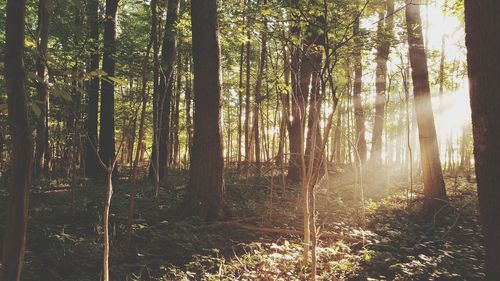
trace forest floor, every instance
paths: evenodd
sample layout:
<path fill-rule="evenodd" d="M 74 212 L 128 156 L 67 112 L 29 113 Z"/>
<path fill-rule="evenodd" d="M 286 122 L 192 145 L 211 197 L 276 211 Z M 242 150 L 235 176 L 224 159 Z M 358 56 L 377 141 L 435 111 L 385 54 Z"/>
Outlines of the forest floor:
<path fill-rule="evenodd" d="M 183 218 L 174 211 L 182 198 L 188 174 L 182 171 L 171 174 L 167 185 L 156 200 L 150 196 L 150 186 L 145 184 L 138 196 L 133 254 L 126 253 L 123 248 L 128 201 L 129 185 L 125 179 L 115 181 L 110 219 L 111 227 L 111 249 L 110 264 L 111 280 L 304 280 L 307 273 L 301 266 L 302 254 L 301 236 L 295 235 L 267 234 L 237 227 L 238 223 L 250 226 L 300 230 L 302 225 L 302 211 L 297 190 L 289 187 L 283 192 L 279 176 L 274 178 L 272 217 L 269 211 L 270 178 L 243 177 L 235 171 L 226 174 L 226 201 L 232 212 L 231 223 L 207 223 L 193 217 Z M 358 243 L 327 239 L 320 239 L 318 243 L 318 280 L 479 280 L 484 278 L 482 238 L 478 217 L 475 184 L 462 177 L 447 178 L 447 188 L 451 206 L 437 218 L 425 220 L 418 213 L 421 187 L 417 182 L 414 187 L 415 195 L 409 208 L 407 197 L 408 184 L 406 179 L 392 175 L 389 179 L 386 173 L 368 173 L 364 174 L 363 195 L 359 185 L 355 188 L 352 173 L 348 172 L 332 172 L 317 192 L 317 212 L 319 229 L 359 239 Z M 67 183 L 36 184 L 31 196 L 27 254 L 22 280 L 98 280 L 101 267 L 102 249 L 101 227 L 104 186 L 87 183 L 75 189 L 75 207 L 71 207 L 72 198 Z M 3 233 L 5 193 L 0 192 L 0 233 Z"/>

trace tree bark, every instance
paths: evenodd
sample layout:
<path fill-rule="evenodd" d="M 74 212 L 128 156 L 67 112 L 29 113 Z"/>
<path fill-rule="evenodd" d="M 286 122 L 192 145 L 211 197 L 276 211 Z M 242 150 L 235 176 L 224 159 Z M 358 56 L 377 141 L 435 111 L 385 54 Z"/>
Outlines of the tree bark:
<path fill-rule="evenodd" d="M 192 136 L 193 132 L 192 123 L 191 107 L 192 101 L 192 70 L 191 57 L 186 55 L 186 69 L 187 73 L 185 81 L 186 85 L 185 95 L 186 113 L 186 131 L 187 136 L 186 149 L 186 153 L 191 159 Z"/>
<path fill-rule="evenodd" d="M 103 281 L 109 281 L 109 250 L 110 252 L 109 245 L 109 215 L 113 191 L 112 180 L 114 165 L 110 164 L 111 168 L 107 171 L 106 180 L 106 195 L 104 204 L 103 219 L 103 277 Z M 115 161 L 112 158 L 111 161 Z"/>
<path fill-rule="evenodd" d="M 304 153 L 304 136 L 307 104 L 309 95 L 309 88 L 311 80 L 311 76 L 313 71 L 313 66 L 309 58 L 310 54 L 303 54 L 302 48 L 306 51 L 306 44 L 301 44 L 301 46 L 291 46 L 291 63 L 290 63 L 292 91 L 292 108 L 291 112 L 292 114 L 289 129 L 289 142 L 290 156 L 288 173 L 287 178 L 294 183 L 300 183 L 302 179 L 301 164 L 301 157 Z M 300 27 L 298 23 L 293 23 L 290 32 L 290 36 L 300 38 Z M 298 1 L 293 1 L 292 6 L 298 9 Z"/>
<path fill-rule="evenodd" d="M 264 20 L 263 26 L 263 30 L 261 32 L 261 50 L 258 70 L 257 75 L 254 95 L 255 101 L 253 115 L 254 138 L 255 146 L 255 163 L 258 174 L 260 172 L 261 164 L 260 153 L 261 155 L 261 149 L 260 145 L 261 141 L 259 134 L 259 121 L 261 102 L 262 101 L 261 94 L 262 84 L 264 76 L 266 70 L 267 46 L 267 21 Z M 267 0 L 263 0 L 263 5 L 267 4 Z"/>
<path fill-rule="evenodd" d="M 48 121 L 49 117 L 49 82 L 48 63 L 47 52 L 48 44 L 49 28 L 51 13 L 51 0 L 40 0 L 38 6 L 38 25 L 36 35 L 36 47 L 37 51 L 36 62 L 36 70 L 38 79 L 37 86 L 38 101 L 41 108 L 37 123 L 36 134 L 36 143 L 34 172 L 34 176 L 37 177 L 41 176 L 48 177 L 51 157 L 49 143 L 49 125 Z"/>
<path fill-rule="evenodd" d="M 11 165 L 12 173 L 9 199 L 7 204 L 5 228 L 3 237 L 2 268 L 0 275 L 0 281 L 16 281 L 20 280 L 24 260 L 26 241 L 26 234 L 28 218 L 28 206 L 29 190 L 31 183 L 31 172 L 33 160 L 33 144 L 30 126 L 28 120 L 24 60 L 23 56 L 24 48 L 24 39 L 26 2 L 22 0 L 7 0 L 6 36 L 5 73 L 8 107 L 8 116 L 9 128 L 12 140 L 12 152 Z"/>
<path fill-rule="evenodd" d="M 160 47 L 159 45 L 158 30 L 157 7 L 157 0 L 151 0 L 152 19 L 152 23 L 151 36 L 154 38 L 153 43 L 153 113 L 153 142 L 150 163 L 149 167 L 148 176 L 150 179 L 154 179 L 155 189 L 157 191 L 159 191 L 159 176 L 158 172 L 159 162 L 159 156 L 158 152 L 159 148 L 159 141 L 160 137 L 159 135 L 160 127 L 159 118 L 160 114 L 159 110 L 160 106 L 159 105 L 160 101 L 159 96 L 159 51 Z"/>
<path fill-rule="evenodd" d="M 159 131 L 159 166 L 158 168 L 160 180 L 163 181 L 166 179 L 167 171 L 167 165 L 169 157 L 169 148 L 170 116 L 170 107 L 173 94 L 174 78 L 174 67 L 176 56 L 175 25 L 177 23 L 179 11 L 179 0 L 169 0 L 168 5 L 167 18 L 165 23 L 165 27 L 162 45 L 162 50 L 160 66 L 161 66 L 159 91 L 160 107 L 159 111 L 161 116 Z"/>
<path fill-rule="evenodd" d="M 485 238 L 485 248 L 486 252 L 485 263 L 486 280 L 500 280 L 500 180 L 498 173 L 500 166 L 500 150 L 498 146 L 500 139 L 500 119 L 498 115 L 500 108 L 500 97 L 499 93 L 500 85 L 500 57 L 497 52 L 500 48 L 500 42 L 493 32 L 499 30 L 500 24 L 498 17 L 500 13 L 500 8 L 497 1 L 491 0 L 475 1 L 465 0 L 465 24 L 469 85 L 469 90 L 471 101 L 473 134 L 474 140 L 474 151 L 481 221 Z"/>
<path fill-rule="evenodd" d="M 217 0 L 193 0 L 191 5 L 193 57 L 194 65 L 194 91 L 195 103 L 194 126 L 195 126 L 193 143 L 189 186 L 188 184 L 187 200 L 189 207 L 200 216 L 209 219 L 216 219 L 222 215 L 224 190 L 223 173 L 222 133 L 220 125 L 221 117 L 221 82 L 220 53 L 217 18 Z"/>
<path fill-rule="evenodd" d="M 88 136 L 86 141 L 85 158 L 85 176 L 93 178 L 97 175 L 97 171 L 99 167 L 98 161 L 92 147 L 97 147 L 98 143 L 98 112 L 99 88 L 100 80 L 95 74 L 87 84 L 88 100 L 87 109 L 86 132 Z M 89 45 L 91 46 L 91 54 L 87 69 L 88 73 L 97 71 L 99 68 L 99 58 L 98 45 L 99 37 L 98 14 L 98 0 L 88 0 L 86 8 L 87 10 L 87 25 L 89 41 Z"/>
<path fill-rule="evenodd" d="M 439 156 L 439 149 L 437 139 L 431 100 L 427 60 L 423 41 L 420 8 L 409 0 L 407 0 L 406 11 L 406 16 L 410 61 L 412 71 L 412 75 L 416 115 L 419 134 L 420 149 L 424 186 L 424 204 L 423 213 L 430 215 L 435 214 L 445 204 L 447 199 L 441 164 Z"/>
<path fill-rule="evenodd" d="M 241 166 L 242 156 L 242 136 L 243 134 L 242 129 L 243 121 L 242 123 L 243 107 L 243 91 L 244 93 L 243 85 L 244 67 L 243 69 L 244 61 L 245 47 L 245 43 L 242 43 L 240 49 L 240 53 L 239 76 L 238 99 L 238 132 L 237 139 L 238 137 L 237 144 L 237 166 L 239 170 Z"/>
<path fill-rule="evenodd" d="M 387 66 L 387 62 L 389 57 L 394 23 L 393 15 L 394 11 L 394 0 L 387 0 L 386 3 L 385 11 L 379 14 L 379 21 L 377 33 L 376 83 L 375 119 L 374 124 L 372 138 L 372 143 L 371 160 L 375 166 L 376 165 L 381 163 L 382 142 L 382 136 L 384 125 L 386 101 L 386 88 Z"/>
<path fill-rule="evenodd" d="M 250 58 L 251 52 L 251 48 L 250 39 L 251 35 L 250 31 L 249 22 L 247 19 L 247 34 L 246 51 L 245 66 L 246 64 L 245 83 L 245 122 L 244 126 L 245 142 L 245 160 L 248 165 L 251 161 L 251 146 L 250 121 L 250 116 L 251 106 L 250 108 L 251 83 L 250 79 L 251 73 L 251 62 Z M 249 0 L 245 1 L 246 5 Z"/>
<path fill-rule="evenodd" d="M 178 169 L 179 161 L 179 155 L 180 151 L 179 140 L 179 117 L 180 113 L 179 111 L 181 91 L 182 77 L 182 66 L 181 68 L 182 63 L 181 56 L 178 56 L 177 62 L 176 81 L 177 79 L 176 86 L 176 93 L 174 105 L 174 111 L 172 115 L 174 128 L 173 129 L 173 166 Z"/>
<path fill-rule="evenodd" d="M 363 164 L 366 162 L 366 158 L 367 152 L 365 134 L 365 115 L 362 103 L 361 95 L 362 89 L 362 78 L 363 72 L 362 65 L 362 47 L 363 45 L 360 32 L 360 21 L 359 17 L 355 17 L 353 29 L 354 43 L 354 71 L 353 100 L 356 134 L 354 138 L 356 149 L 356 155 L 355 159 Z M 358 0 L 356 4 L 360 4 Z"/>
<path fill-rule="evenodd" d="M 99 155 L 103 163 L 109 165 L 115 158 L 115 131 L 114 108 L 114 82 L 108 80 L 102 82 L 101 92 L 100 119 Z M 103 46 L 103 70 L 108 76 L 113 77 L 115 76 L 115 67 L 116 63 L 115 59 L 116 47 L 116 16 L 119 0 L 106 0 L 105 21 L 104 25 Z M 105 176 L 107 171 L 101 168 L 101 175 Z"/>

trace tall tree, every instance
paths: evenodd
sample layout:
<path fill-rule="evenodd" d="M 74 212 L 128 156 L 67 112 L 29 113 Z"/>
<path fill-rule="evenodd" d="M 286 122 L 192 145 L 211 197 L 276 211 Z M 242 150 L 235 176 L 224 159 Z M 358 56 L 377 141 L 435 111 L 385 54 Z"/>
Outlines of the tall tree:
<path fill-rule="evenodd" d="M 245 144 L 245 159 L 248 165 L 251 161 L 252 157 L 251 152 L 251 148 L 252 142 L 250 134 L 250 117 L 251 107 L 250 105 L 251 87 L 251 39 L 250 18 L 247 18 L 246 23 L 246 29 L 247 35 L 245 47 L 246 53 L 245 64 L 246 68 L 245 77 L 245 122 L 244 126 Z M 244 0 L 245 7 L 249 4 L 250 0 Z"/>
<path fill-rule="evenodd" d="M 287 178 L 293 182 L 298 183 L 302 180 L 301 161 L 301 156 L 304 152 L 304 137 L 306 114 L 307 105 L 309 94 L 309 89 L 313 67 L 310 59 L 311 53 L 307 51 L 307 45 L 305 41 L 300 44 L 291 46 L 291 59 L 290 63 L 292 92 L 291 101 L 291 119 L 289 129 L 289 149 L 290 151 L 289 166 Z M 290 34 L 292 41 L 299 40 L 301 35 L 300 20 L 297 16 L 291 26 L 290 30 Z M 299 9 L 299 1 L 294 0 L 291 5 L 295 9 Z"/>
<path fill-rule="evenodd" d="M 153 38 L 153 97 L 153 143 L 149 168 L 148 176 L 150 179 L 154 179 L 155 189 L 158 193 L 159 189 L 159 183 L 160 183 L 158 171 L 159 161 L 159 155 L 157 152 L 159 149 L 159 118 L 160 113 L 159 110 L 160 106 L 159 105 L 160 100 L 159 97 L 159 53 L 160 49 L 158 31 L 157 0 L 151 0 L 151 4 L 152 16 L 151 14 L 152 24 L 151 35 Z"/>
<path fill-rule="evenodd" d="M 162 45 L 162 54 L 160 64 L 160 82 L 159 86 L 160 112 L 161 117 L 159 131 L 159 172 L 160 180 L 164 180 L 166 174 L 169 155 L 168 155 L 170 124 L 170 108 L 173 92 L 174 82 L 174 67 L 176 56 L 175 26 L 178 20 L 179 8 L 179 0 L 168 0 L 168 8 Z"/>
<path fill-rule="evenodd" d="M 49 83 L 48 62 L 47 53 L 49 32 L 49 28 L 51 13 L 51 0 L 40 0 L 38 4 L 38 25 L 36 35 L 36 48 L 37 52 L 36 61 L 36 70 L 38 79 L 37 88 L 38 100 L 41 107 L 40 114 L 38 117 L 36 132 L 36 143 L 34 172 L 34 176 L 37 177 L 40 175 L 48 176 L 50 163 L 49 130 L 49 125 L 48 121 L 49 117 Z"/>
<path fill-rule="evenodd" d="M 254 94 L 255 100 L 253 115 L 253 127 L 255 147 L 255 157 L 257 172 L 259 172 L 261 167 L 261 161 L 260 157 L 261 151 L 260 147 L 259 124 L 260 110 L 262 99 L 261 91 L 262 89 L 262 84 L 266 68 L 266 62 L 268 50 L 267 49 L 267 22 L 268 21 L 264 20 L 263 25 L 261 32 L 261 50 L 259 64 L 256 81 L 255 90 Z M 267 4 L 267 0 L 263 0 L 260 4 L 265 6 Z"/>
<path fill-rule="evenodd" d="M 101 91 L 99 145 L 99 155 L 101 159 L 106 165 L 110 165 L 115 158 L 115 133 L 114 110 L 114 82 L 108 79 L 102 82 Z M 115 67 L 116 63 L 115 59 L 116 47 L 116 16 L 119 0 L 106 0 L 105 19 L 103 41 L 103 71 L 110 77 L 114 77 L 115 73 Z M 102 168 L 103 176 L 106 171 Z"/>
<path fill-rule="evenodd" d="M 360 31 L 360 16 L 356 16 L 353 27 L 354 45 L 354 73 L 353 98 L 353 102 L 355 118 L 355 135 L 356 155 L 355 160 L 365 164 L 367 154 L 365 134 L 365 115 L 362 103 L 361 95 L 362 91 L 362 78 L 363 74 L 362 61 L 362 50 L 363 44 Z M 359 7 L 359 0 L 355 1 Z"/>
<path fill-rule="evenodd" d="M 12 140 L 11 177 L 10 196 L 7 204 L 5 228 L 3 237 L 2 268 L 0 275 L 0 281 L 16 281 L 20 280 L 24 260 L 28 214 L 28 206 L 29 190 L 31 183 L 31 172 L 33 160 L 33 145 L 32 136 L 27 114 L 27 105 L 24 60 L 23 56 L 25 36 L 24 37 L 26 4 L 25 0 L 7 0 L 6 32 L 5 37 L 6 42 L 5 57 L 5 74 L 8 105 L 8 116 L 9 128 Z"/>
<path fill-rule="evenodd" d="M 379 164 L 381 160 L 382 144 L 382 136 L 384 125 L 386 101 L 387 62 L 389 57 L 394 23 L 394 0 L 387 0 L 385 4 L 385 12 L 380 12 L 377 32 L 376 77 L 376 91 L 375 114 L 375 118 L 372 137 L 371 161 L 375 164 Z"/>
<path fill-rule="evenodd" d="M 99 91 L 100 79 L 95 75 L 90 78 L 87 84 L 88 100 L 87 109 L 86 132 L 88 136 L 86 145 L 85 156 L 85 175 L 92 178 L 96 176 L 97 170 L 99 167 L 97 156 L 94 152 L 93 147 L 97 148 L 98 142 L 98 113 Z M 88 73 L 94 72 L 99 69 L 99 56 L 98 47 L 99 35 L 98 12 L 98 0 L 88 0 L 86 5 L 87 21 L 87 29 L 89 41 L 89 45 L 91 46 L 91 53 L 87 69 Z"/>
<path fill-rule="evenodd" d="M 485 262 L 486 280 L 500 280 L 500 191 L 500 180 L 498 173 L 500 166 L 500 150 L 498 145 L 500 141 L 500 119 L 498 115 L 500 108 L 500 57 L 497 52 L 500 48 L 500 40 L 492 32 L 500 29 L 500 22 L 498 18 L 500 7 L 496 0 L 485 0 L 479 1 L 465 0 L 465 25 L 470 98 L 471 102 L 475 160 L 478 190 L 480 213 L 483 228 L 486 254 Z"/>
<path fill-rule="evenodd" d="M 417 5 L 410 0 L 407 0 L 405 9 L 407 28 L 410 61 L 412 72 L 412 76 L 415 105 L 415 109 L 417 122 L 421 155 L 421 166 L 423 175 L 424 187 L 424 205 L 423 212 L 427 214 L 434 214 L 445 204 L 447 199 L 441 164 L 439 156 L 439 150 L 431 101 L 428 68 L 422 33 L 422 25 L 419 5 Z"/>
<path fill-rule="evenodd" d="M 192 48 L 194 68 L 194 104 L 195 108 L 194 119 L 194 138 L 193 142 L 189 186 L 188 184 L 187 200 L 189 207 L 200 216 L 210 219 L 219 217 L 222 213 L 224 189 L 223 172 L 222 133 L 220 126 L 221 116 L 221 82 L 220 53 L 217 16 L 217 0 L 193 0 L 191 4 L 192 30 Z"/>

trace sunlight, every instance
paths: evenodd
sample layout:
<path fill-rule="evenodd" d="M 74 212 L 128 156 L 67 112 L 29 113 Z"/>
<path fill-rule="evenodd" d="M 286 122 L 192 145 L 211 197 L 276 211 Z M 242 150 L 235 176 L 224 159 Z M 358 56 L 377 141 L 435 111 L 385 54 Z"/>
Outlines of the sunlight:
<path fill-rule="evenodd" d="M 446 50 L 446 56 L 449 58 L 460 58 L 465 59 L 465 54 L 463 46 L 464 35 L 463 24 L 457 17 L 446 15 L 442 10 L 445 2 L 441 0 L 439 1 L 430 1 L 435 3 L 429 3 L 428 8 L 422 7 L 421 9 L 425 32 L 427 47 L 432 50 L 440 50 L 442 45 L 443 35 L 445 40 Z M 425 28 L 427 24 L 429 25 Z"/>
<path fill-rule="evenodd" d="M 471 113 L 468 92 L 468 83 L 464 81 L 464 84 L 455 92 L 443 94 L 443 97 L 436 96 L 432 98 L 435 115 L 436 129 L 441 141 L 444 141 L 443 137 L 451 136 L 456 138 L 462 133 L 465 128 L 468 128 L 471 123 Z"/>

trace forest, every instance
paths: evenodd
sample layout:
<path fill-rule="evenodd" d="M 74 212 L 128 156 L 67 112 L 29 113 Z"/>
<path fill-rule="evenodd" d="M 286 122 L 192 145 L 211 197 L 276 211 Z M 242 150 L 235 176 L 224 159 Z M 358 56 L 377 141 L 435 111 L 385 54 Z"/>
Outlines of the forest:
<path fill-rule="evenodd" d="M 0 2 L 0 269 L 0 281 L 69 280 L 415 280 L 500 280 L 500 59 L 500 40 L 494 30 L 500 30 L 500 3 L 496 0 L 8 0 Z"/>

